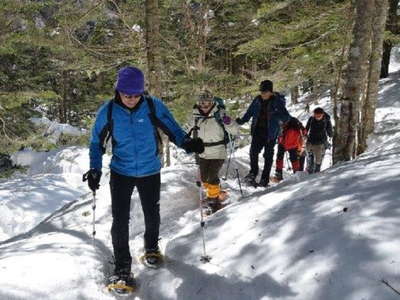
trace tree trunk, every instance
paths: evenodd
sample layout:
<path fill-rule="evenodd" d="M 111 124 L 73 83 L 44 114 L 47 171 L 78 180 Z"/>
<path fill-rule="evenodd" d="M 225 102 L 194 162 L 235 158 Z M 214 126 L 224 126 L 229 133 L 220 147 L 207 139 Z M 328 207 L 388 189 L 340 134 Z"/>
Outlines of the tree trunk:
<path fill-rule="evenodd" d="M 161 78 L 161 69 L 160 49 L 159 45 L 160 39 L 160 19 L 159 0 L 145 0 L 145 13 L 146 35 L 146 49 L 147 59 L 149 91 L 151 94 L 161 98 L 163 89 Z M 170 158 L 165 156 L 170 154 L 169 147 L 169 141 L 166 135 L 161 132 L 161 130 L 158 130 L 162 140 L 162 147 L 159 148 L 161 162 L 163 166 L 165 165 L 169 166 Z"/>
<path fill-rule="evenodd" d="M 343 94 L 340 99 L 340 118 L 337 127 L 337 132 L 335 144 L 334 159 L 335 162 L 353 160 L 356 147 L 356 137 L 359 124 L 360 105 L 360 101 L 366 80 L 368 61 L 369 57 L 371 26 L 374 5 L 374 0 L 358 0 L 355 4 L 356 13 L 355 14 L 355 23 L 352 31 L 353 37 L 350 47 L 347 70 L 345 77 L 345 84 Z"/>
<path fill-rule="evenodd" d="M 145 4 L 145 8 L 146 40 L 146 53 L 147 57 L 148 77 L 149 89 L 150 93 L 158 97 L 162 97 L 161 92 L 162 90 L 160 77 L 161 71 L 159 51 L 160 31 L 160 17 L 159 4 L 158 0 L 146 0 Z"/>
<path fill-rule="evenodd" d="M 386 30 L 389 31 L 394 34 L 398 34 L 399 30 L 397 24 L 397 10 L 399 3 L 400 0 L 389 0 L 389 10 L 386 23 Z M 380 78 L 387 78 L 389 75 L 389 69 L 390 59 L 392 47 L 393 46 L 391 41 L 389 40 L 385 40 L 383 48 L 382 64 Z"/>
<path fill-rule="evenodd" d="M 291 103 L 294 104 L 298 104 L 299 98 L 299 87 L 297 86 L 290 88 L 291 98 Z"/>
<path fill-rule="evenodd" d="M 377 104 L 380 74 L 381 70 L 382 55 L 382 51 L 384 38 L 385 26 L 388 8 L 388 0 L 375 0 L 374 18 L 372 24 L 372 48 L 369 67 L 367 90 L 366 96 L 362 111 L 362 124 L 358 150 L 358 154 L 365 152 L 367 145 L 367 138 L 374 131 L 375 119 L 375 112 Z"/>
<path fill-rule="evenodd" d="M 340 96 L 343 92 L 344 82 L 344 72 L 346 68 L 347 60 L 349 53 L 350 49 L 350 45 L 352 38 L 352 31 L 353 21 L 348 21 L 346 28 L 346 35 L 343 41 L 340 58 L 337 67 L 336 74 L 335 85 L 332 92 L 333 112 L 333 116 L 335 124 L 333 134 L 332 153 L 335 153 L 336 149 L 336 142 L 339 136 L 339 130 L 340 117 L 339 113 L 340 109 L 339 100 L 338 100 Z M 349 20 L 353 20 L 353 13 L 354 9 L 351 5 L 346 16 Z M 334 154 L 332 158 L 332 163 L 334 164 L 336 163 Z"/>
<path fill-rule="evenodd" d="M 389 41 L 385 41 L 383 45 L 383 49 L 382 60 L 381 69 L 380 78 L 387 78 L 389 75 L 389 69 L 391 54 L 392 47 L 392 43 Z"/>
<path fill-rule="evenodd" d="M 67 123 L 67 99 L 68 95 L 67 86 L 67 79 L 68 81 L 67 71 L 63 70 L 62 73 L 60 80 L 60 81 L 62 84 L 61 89 L 62 87 L 61 96 L 61 102 L 59 108 L 59 117 L 60 123 Z"/>

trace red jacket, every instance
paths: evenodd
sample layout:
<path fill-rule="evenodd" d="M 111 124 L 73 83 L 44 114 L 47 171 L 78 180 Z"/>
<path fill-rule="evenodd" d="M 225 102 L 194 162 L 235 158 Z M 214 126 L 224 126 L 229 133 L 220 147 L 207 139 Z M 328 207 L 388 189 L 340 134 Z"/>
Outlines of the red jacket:
<path fill-rule="evenodd" d="M 291 117 L 289 121 L 283 126 L 283 131 L 281 135 L 278 140 L 279 144 L 281 144 L 284 148 L 287 152 L 287 150 L 296 149 L 300 151 L 304 146 L 304 142 L 303 137 L 308 133 L 302 124 L 298 119 Z"/>
<path fill-rule="evenodd" d="M 301 150 L 303 147 L 303 138 L 304 132 L 303 134 L 302 130 L 296 129 L 285 129 L 282 134 L 279 138 L 278 141 L 285 149 L 286 150 L 294 149 Z"/>

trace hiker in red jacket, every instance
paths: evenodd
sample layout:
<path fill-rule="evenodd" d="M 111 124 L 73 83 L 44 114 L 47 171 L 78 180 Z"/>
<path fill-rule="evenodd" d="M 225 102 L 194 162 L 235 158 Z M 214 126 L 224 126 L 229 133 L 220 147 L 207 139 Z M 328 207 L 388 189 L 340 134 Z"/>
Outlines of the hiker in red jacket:
<path fill-rule="evenodd" d="M 283 178 L 282 170 L 284 165 L 284 155 L 286 151 L 288 152 L 294 173 L 301 170 L 301 157 L 304 150 L 304 138 L 306 131 L 303 125 L 297 118 L 291 117 L 288 122 L 284 124 L 282 133 L 278 140 L 278 150 L 276 162 L 276 167 L 274 181 L 281 181 Z"/>

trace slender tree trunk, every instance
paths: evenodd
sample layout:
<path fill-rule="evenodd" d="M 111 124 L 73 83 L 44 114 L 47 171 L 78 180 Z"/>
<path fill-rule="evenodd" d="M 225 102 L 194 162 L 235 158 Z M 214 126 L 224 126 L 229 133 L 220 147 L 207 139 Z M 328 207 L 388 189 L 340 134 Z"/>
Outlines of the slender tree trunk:
<path fill-rule="evenodd" d="M 160 39 L 160 19 L 159 0 L 146 0 L 145 5 L 146 15 L 145 13 L 146 33 L 146 48 L 148 72 L 149 93 L 161 98 L 163 89 L 161 78 L 161 69 L 160 49 L 159 45 Z M 165 156 L 170 154 L 169 147 L 169 138 L 159 130 L 162 141 L 162 147 L 160 147 L 160 157 L 163 165 L 169 166 L 170 158 Z"/>
<path fill-rule="evenodd" d="M 154 95 L 161 97 L 161 92 L 162 90 L 160 76 L 161 72 L 160 55 L 159 47 L 160 37 L 160 17 L 159 4 L 158 0 L 145 0 L 145 8 L 146 12 L 145 16 L 146 30 L 146 51 L 147 59 L 148 75 L 149 91 Z"/>
<path fill-rule="evenodd" d="M 367 145 L 367 138 L 374 131 L 375 119 L 375 112 L 377 104 L 380 74 L 381 70 L 382 55 L 385 27 L 387 17 L 388 5 L 388 0 L 375 0 L 374 18 L 372 24 L 372 47 L 369 68 L 367 91 L 362 111 L 362 124 L 358 150 L 358 154 L 365 152 Z"/>
<path fill-rule="evenodd" d="M 353 159 L 356 147 L 356 137 L 359 124 L 360 106 L 360 101 L 365 83 L 369 56 L 371 24 L 374 5 L 374 0 L 358 0 L 355 4 L 356 13 L 355 14 L 355 24 L 353 28 L 353 39 L 350 47 L 347 71 L 345 75 L 345 86 L 340 101 L 340 115 L 339 124 L 336 125 L 338 130 L 337 139 L 335 147 L 334 158 L 335 162 L 340 161 L 347 161 Z"/>
<path fill-rule="evenodd" d="M 201 7 L 202 7 L 200 11 L 201 15 L 201 18 L 198 27 L 198 33 L 197 31 L 198 37 L 197 36 L 198 42 L 198 61 L 197 68 L 199 72 L 203 72 L 206 66 L 207 45 L 208 39 L 208 33 L 209 19 L 208 15 L 209 11 L 209 6 L 207 3 L 203 3 Z"/>
<path fill-rule="evenodd" d="M 389 69 L 391 54 L 392 47 L 392 43 L 389 41 L 385 41 L 383 45 L 383 49 L 382 60 L 381 69 L 380 78 L 387 78 L 389 75 Z"/>
<path fill-rule="evenodd" d="M 398 34 L 399 33 L 399 29 L 397 23 L 397 11 L 399 3 L 400 0 L 389 0 L 389 10 L 386 23 L 386 30 L 389 31 L 394 34 Z M 389 40 L 385 40 L 383 47 L 383 51 L 381 71 L 380 78 L 387 78 L 389 75 L 389 68 L 391 52 L 393 46 L 391 41 Z"/>
<path fill-rule="evenodd" d="M 67 103 L 67 93 L 68 95 L 67 86 L 68 75 L 67 71 L 64 70 L 62 73 L 60 80 L 62 84 L 61 101 L 59 109 L 59 117 L 60 123 L 67 123 L 67 107 L 66 109 Z"/>
<path fill-rule="evenodd" d="M 298 104 L 299 98 L 299 87 L 297 86 L 290 88 L 291 96 L 291 103 L 294 104 Z"/>

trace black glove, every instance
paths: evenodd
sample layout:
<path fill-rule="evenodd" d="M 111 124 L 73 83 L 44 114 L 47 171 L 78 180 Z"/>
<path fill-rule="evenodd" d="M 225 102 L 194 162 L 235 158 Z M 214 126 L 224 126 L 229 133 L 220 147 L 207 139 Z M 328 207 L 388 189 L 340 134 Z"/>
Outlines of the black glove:
<path fill-rule="evenodd" d="M 87 179 L 89 188 L 94 192 L 98 189 L 99 189 L 100 185 L 99 186 L 100 179 L 102 174 L 101 171 L 95 169 L 91 169 L 83 175 L 83 179 L 84 183 Z"/>
<path fill-rule="evenodd" d="M 240 118 L 236 118 L 236 122 L 240 125 L 244 124 L 243 123 L 242 119 Z"/>
<path fill-rule="evenodd" d="M 194 152 L 199 154 L 204 152 L 204 144 L 202 139 L 200 138 L 190 138 L 186 140 L 183 142 L 182 147 L 187 153 L 191 153 Z"/>

